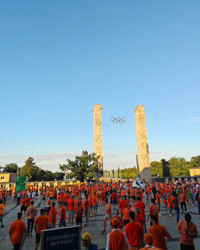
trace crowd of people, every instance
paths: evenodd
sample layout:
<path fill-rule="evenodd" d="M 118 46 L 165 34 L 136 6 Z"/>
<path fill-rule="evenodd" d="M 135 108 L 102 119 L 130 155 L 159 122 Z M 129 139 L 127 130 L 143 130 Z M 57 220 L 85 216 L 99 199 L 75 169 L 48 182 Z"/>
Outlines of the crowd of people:
<path fill-rule="evenodd" d="M 91 218 L 96 219 L 98 212 L 98 206 L 104 206 L 105 214 L 102 226 L 102 234 L 107 233 L 107 227 L 109 227 L 109 232 L 107 236 L 106 250 L 112 250 L 127 249 L 131 250 L 148 249 L 167 249 L 165 238 L 172 239 L 172 237 L 165 227 L 160 224 L 161 208 L 171 217 L 173 209 L 176 215 L 177 231 L 180 235 L 180 249 L 195 249 L 194 240 L 198 233 L 196 225 L 192 221 L 191 213 L 187 213 L 187 205 L 197 203 L 198 207 L 198 213 L 200 216 L 200 186 L 194 182 L 183 183 L 179 182 L 175 184 L 155 183 L 146 183 L 142 190 L 138 182 L 128 182 L 85 184 L 80 186 L 64 187 L 52 187 L 45 186 L 41 188 L 37 186 L 30 187 L 17 193 L 15 190 L 10 191 L 2 189 L 0 191 L 0 217 L 1 227 L 4 227 L 3 218 L 7 197 L 10 195 L 17 200 L 17 205 L 21 205 L 21 211 L 17 215 L 17 219 L 10 225 L 9 232 L 10 238 L 15 250 L 20 249 L 23 232 L 29 237 L 33 237 L 34 231 L 36 240 L 35 249 L 39 249 L 41 231 L 47 229 L 53 229 L 57 227 L 64 227 L 74 225 L 80 225 L 81 229 L 88 226 Z M 88 250 L 95 250 L 99 247 L 92 242 L 92 237 L 89 231 L 82 235 L 81 240 L 83 246 Z M 35 203 L 36 199 L 42 199 L 43 208 L 38 212 Z M 179 221 L 179 217 L 180 213 L 184 213 L 184 219 Z M 27 225 L 24 224 L 23 218 L 27 219 Z M 145 212 L 145 208 L 148 204 L 148 213 Z M 150 226 L 147 231 L 148 225 Z"/>

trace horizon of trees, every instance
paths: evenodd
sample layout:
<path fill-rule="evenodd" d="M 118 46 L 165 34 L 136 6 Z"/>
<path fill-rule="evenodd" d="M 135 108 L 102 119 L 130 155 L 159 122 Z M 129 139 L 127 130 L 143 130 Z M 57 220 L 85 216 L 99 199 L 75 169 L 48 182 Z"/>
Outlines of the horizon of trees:
<path fill-rule="evenodd" d="M 87 151 L 83 151 L 81 156 L 76 156 L 74 161 L 67 159 L 67 164 L 60 165 L 61 172 L 53 172 L 49 170 L 44 170 L 37 166 L 32 157 L 30 157 L 26 160 L 24 166 L 20 167 L 15 163 L 6 164 L 4 167 L 0 166 L 0 171 L 3 172 L 17 173 L 19 176 L 23 175 L 27 176 L 29 181 L 44 181 L 63 180 L 64 176 L 64 171 L 69 170 L 72 172 L 67 176 L 73 179 L 73 177 L 81 180 L 86 179 L 93 179 L 96 173 L 99 173 L 97 161 L 99 157 L 96 157 L 94 153 L 90 154 L 89 155 Z M 189 169 L 192 168 L 200 167 L 200 155 L 192 157 L 190 161 L 186 161 L 183 157 L 173 157 L 168 160 L 162 159 L 159 161 L 155 161 L 151 162 L 151 171 L 152 177 L 180 177 L 189 176 Z M 114 177 L 126 179 L 129 178 L 137 178 L 137 171 L 136 167 L 131 167 L 133 168 L 118 169 L 117 176 L 115 176 L 114 170 L 106 171 L 108 175 L 108 177 L 114 178 Z"/>

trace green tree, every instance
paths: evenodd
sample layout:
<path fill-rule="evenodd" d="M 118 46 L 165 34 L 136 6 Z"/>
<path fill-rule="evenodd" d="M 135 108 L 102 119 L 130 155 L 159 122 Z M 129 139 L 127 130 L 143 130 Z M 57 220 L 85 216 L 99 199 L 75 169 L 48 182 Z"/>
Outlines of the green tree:
<path fill-rule="evenodd" d="M 96 174 L 98 174 L 100 173 L 98 160 L 99 157 L 96 156 L 95 153 L 93 153 L 89 154 L 87 151 L 83 151 L 81 156 L 76 156 L 74 160 L 67 159 L 67 164 L 64 164 L 60 165 L 60 169 L 63 171 L 70 170 L 72 174 L 73 177 L 82 182 L 85 180 L 90 180 L 94 178 L 95 178 Z"/>
<path fill-rule="evenodd" d="M 17 173 L 18 167 L 19 166 L 15 163 L 11 163 L 6 165 L 5 166 L 3 169 L 4 172 L 15 173 Z"/>
<path fill-rule="evenodd" d="M 162 163 L 157 161 L 153 161 L 153 163 L 152 161 L 150 165 L 151 169 L 151 175 L 155 177 L 160 176 L 158 177 L 163 177 L 163 170 Z"/>
<path fill-rule="evenodd" d="M 37 165 L 36 167 L 36 163 L 35 163 L 33 158 L 31 157 L 30 157 L 25 161 L 25 164 L 22 168 L 22 176 L 27 176 L 29 181 L 33 181 L 40 180 L 41 176 L 40 175 L 40 169 Z"/>
<path fill-rule="evenodd" d="M 192 168 L 200 167 L 200 156 L 194 156 L 196 157 L 191 157 L 191 161 L 190 162 L 189 167 Z"/>
<path fill-rule="evenodd" d="M 173 157 L 169 160 L 170 168 L 170 173 L 172 177 L 180 177 L 189 176 L 189 167 L 190 163 L 186 161 L 183 157 L 179 158 L 175 157 Z"/>

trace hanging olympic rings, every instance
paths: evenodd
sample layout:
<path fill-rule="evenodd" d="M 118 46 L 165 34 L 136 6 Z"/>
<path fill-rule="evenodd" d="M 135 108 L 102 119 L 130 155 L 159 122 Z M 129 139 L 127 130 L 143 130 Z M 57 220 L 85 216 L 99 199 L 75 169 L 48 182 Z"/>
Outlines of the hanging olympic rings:
<path fill-rule="evenodd" d="M 116 117 L 111 117 L 110 120 L 112 122 L 115 124 L 119 123 L 122 124 L 125 122 L 126 122 L 126 117 L 121 117 L 123 118 L 118 117 L 114 118 Z"/>

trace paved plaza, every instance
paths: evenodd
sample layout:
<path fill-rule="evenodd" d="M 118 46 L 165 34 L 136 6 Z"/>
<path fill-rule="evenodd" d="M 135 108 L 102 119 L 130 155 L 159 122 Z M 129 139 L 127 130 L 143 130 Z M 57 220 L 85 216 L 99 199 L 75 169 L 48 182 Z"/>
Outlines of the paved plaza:
<path fill-rule="evenodd" d="M 4 223 L 5 227 L 0 229 L 0 250 L 7 250 L 12 249 L 12 245 L 8 234 L 9 228 L 11 224 L 16 218 L 17 213 L 20 211 L 20 206 L 16 206 L 16 201 L 12 201 L 11 199 L 8 199 L 5 210 Z M 105 212 L 105 207 L 101 205 L 98 208 L 98 214 L 96 220 L 92 217 L 90 217 L 89 227 L 83 227 L 82 233 L 86 232 L 90 232 L 93 238 L 93 242 L 97 244 L 99 249 L 103 250 L 106 246 L 106 242 L 107 234 L 100 234 L 103 229 L 103 220 Z M 160 224 L 164 225 L 172 236 L 172 241 L 166 240 L 167 242 L 168 249 L 175 249 L 173 250 L 179 249 L 179 235 L 176 230 L 176 218 L 174 212 L 172 217 L 169 217 L 162 208 L 162 215 L 160 218 Z M 197 226 L 199 233 L 200 231 L 200 217 L 197 213 L 197 207 L 195 204 L 194 206 L 188 205 L 188 212 L 190 212 L 192 216 L 192 220 Z M 28 238 L 24 235 L 22 247 L 21 249 L 25 250 L 29 250 L 34 249 L 35 245 L 35 234 L 33 234 L 33 237 Z M 43 208 L 42 201 L 39 196 L 35 202 L 37 209 Z M 194 239 L 195 243 L 196 250 L 200 250 L 200 238 Z M 110 232 L 110 227 L 111 226 L 107 225 L 107 232 Z M 148 204 L 146 208 L 146 215 L 148 211 L 148 206 L 151 204 Z M 181 220 L 184 216 L 182 213 L 180 217 Z M 23 219 L 26 224 L 27 219 L 23 218 Z M 56 226 L 58 227 L 59 218 Z M 85 221 L 83 220 L 83 226 Z M 198 233 L 198 238 L 200 235 Z M 39 210 L 38 213 L 39 216 Z M 149 227 L 149 222 L 148 225 Z"/>

